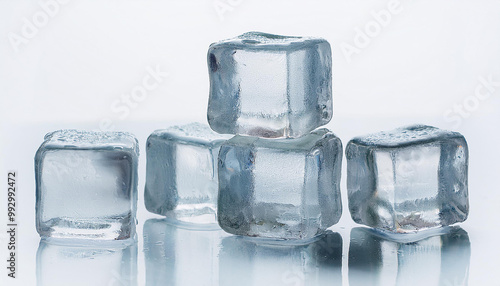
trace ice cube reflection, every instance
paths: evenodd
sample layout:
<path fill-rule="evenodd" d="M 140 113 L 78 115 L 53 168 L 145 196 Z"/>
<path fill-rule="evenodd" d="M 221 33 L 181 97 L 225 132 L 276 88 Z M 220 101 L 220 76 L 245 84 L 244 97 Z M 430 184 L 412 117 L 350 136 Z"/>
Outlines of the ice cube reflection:
<path fill-rule="evenodd" d="M 227 236 L 222 230 L 190 229 L 184 228 L 180 225 L 172 224 L 172 221 L 168 219 L 150 219 L 145 222 L 144 229 L 144 251 L 146 267 L 146 286 L 159 285 L 218 285 L 218 264 L 218 256 L 222 237 Z"/>
<path fill-rule="evenodd" d="M 386 239 L 373 230 L 360 227 L 351 230 L 351 235 L 349 253 L 349 282 L 350 286 L 364 285 L 428 285 L 467 285 L 471 250 L 469 238 L 466 231 L 458 227 L 449 228 L 446 233 L 412 242 L 398 242 Z"/>
<path fill-rule="evenodd" d="M 132 240 L 124 241 L 93 243 L 86 242 L 66 241 L 62 243 L 58 240 L 50 239 L 41 239 L 37 254 L 37 285 L 41 286 L 74 285 L 90 285 L 97 286 L 101 285 L 105 286 L 112 285 L 137 285 L 137 242 Z"/>
<path fill-rule="evenodd" d="M 341 271 L 342 259 L 342 238 L 338 233 L 328 232 L 308 244 L 298 245 L 291 245 L 290 243 L 259 239 L 234 236 L 223 239 L 219 258 L 220 264 L 220 285 L 342 285 Z"/>

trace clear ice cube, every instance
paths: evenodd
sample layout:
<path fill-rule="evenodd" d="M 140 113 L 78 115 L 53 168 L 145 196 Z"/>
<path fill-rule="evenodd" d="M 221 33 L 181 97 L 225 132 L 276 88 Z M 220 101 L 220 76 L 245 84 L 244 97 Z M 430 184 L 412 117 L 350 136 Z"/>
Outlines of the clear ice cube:
<path fill-rule="evenodd" d="M 94 239 L 111 240 L 132 238 L 135 234 L 135 221 L 137 194 L 137 176 L 138 144 L 136 139 L 130 134 L 118 132 L 91 132 L 71 130 L 61 130 L 46 135 L 45 140 L 38 150 L 35 159 L 36 187 L 36 215 L 37 231 L 43 237 Z"/>
<path fill-rule="evenodd" d="M 401 242 L 388 240 L 381 236 L 375 231 L 365 228 L 353 228 L 351 233 L 349 252 L 349 285 L 354 286 L 378 285 L 382 286 L 389 285 L 467 285 L 471 251 L 469 238 L 467 232 L 457 226 L 440 235 L 429 237 L 421 240 L 409 242 Z"/>
<path fill-rule="evenodd" d="M 249 32 L 238 37 L 211 44 L 208 53 L 208 61 L 210 80 L 210 93 L 208 109 L 208 120 L 211 127 L 215 132 L 230 134 L 240 134 L 264 137 L 299 137 L 330 121 L 333 113 L 332 92 L 332 78 L 331 47 L 326 40 L 318 38 L 281 36 L 254 32 Z"/>
<path fill-rule="evenodd" d="M 469 208 L 467 183 L 468 151 L 466 140 L 461 134 L 423 125 L 417 125 L 355 138 L 349 142 L 346 148 L 347 166 L 347 182 L 349 205 L 352 218 L 355 222 L 397 233 L 409 233 L 434 227 L 445 226 L 464 221 L 467 217 Z"/>
<path fill-rule="evenodd" d="M 319 129 L 305 136 L 295 139 L 266 139 L 257 137 L 235 136 L 222 145 L 219 155 L 219 183 L 218 216 L 219 225 L 227 232 L 240 235 L 287 239 L 304 239 L 313 237 L 340 220 L 342 210 L 339 187 L 341 170 L 342 144 L 340 139 L 326 129 Z"/>
<path fill-rule="evenodd" d="M 150 212 L 171 217 L 182 223 L 211 224 L 217 225 L 216 214 L 217 193 L 218 187 L 216 163 L 220 145 L 231 136 L 218 134 L 212 131 L 208 126 L 196 123 L 183 126 L 176 126 L 163 130 L 157 130 L 150 135 L 147 141 L 147 164 L 145 194 L 145 205 Z"/>

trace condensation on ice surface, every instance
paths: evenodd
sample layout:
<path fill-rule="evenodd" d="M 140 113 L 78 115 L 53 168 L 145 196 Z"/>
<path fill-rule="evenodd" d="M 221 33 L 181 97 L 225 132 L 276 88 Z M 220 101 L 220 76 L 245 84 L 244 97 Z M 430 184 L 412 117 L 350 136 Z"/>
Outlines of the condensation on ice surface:
<path fill-rule="evenodd" d="M 342 151 L 342 145 L 339 139 L 326 129 L 321 129 L 298 139 L 266 139 L 255 137 L 236 136 L 222 145 L 219 157 L 219 179 L 218 218 L 220 226 L 227 232 L 240 235 L 290 239 L 304 239 L 313 237 L 338 221 L 342 210 L 340 198 L 340 174 Z"/>
<path fill-rule="evenodd" d="M 327 41 L 318 38 L 290 37 L 251 32 L 235 38 L 218 42 L 211 45 L 208 52 L 208 60 L 210 80 L 210 93 L 208 109 L 208 121 L 213 130 L 220 133 L 249 135 L 264 137 L 299 137 L 330 121 L 333 113 L 331 73 L 331 48 Z"/>
<path fill-rule="evenodd" d="M 396 232 L 412 232 L 435 227 L 448 225 L 463 221 L 467 218 L 468 210 L 467 170 L 468 158 L 467 144 L 463 136 L 458 133 L 422 125 L 417 125 L 386 132 L 381 132 L 352 139 L 345 150 L 348 164 L 348 182 L 349 206 L 353 219 L 359 223 Z"/>

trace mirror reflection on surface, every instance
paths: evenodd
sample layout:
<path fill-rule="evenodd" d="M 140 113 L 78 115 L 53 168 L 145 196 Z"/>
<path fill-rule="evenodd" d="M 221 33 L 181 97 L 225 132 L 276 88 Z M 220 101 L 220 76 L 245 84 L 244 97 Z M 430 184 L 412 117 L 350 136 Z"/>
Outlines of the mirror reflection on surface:
<path fill-rule="evenodd" d="M 471 251 L 469 238 L 467 232 L 459 227 L 453 227 L 443 234 L 426 238 L 412 242 L 398 242 L 382 238 L 377 232 L 367 228 L 360 227 L 351 229 L 351 234 L 349 250 L 349 282 L 350 286 L 364 285 L 456 285 L 467 285 Z"/>
<path fill-rule="evenodd" d="M 137 285 L 137 242 L 133 241 L 110 243 L 100 243 L 68 244 L 42 239 L 40 242 L 37 253 L 37 285 L 41 286 L 68 285 L 88 285 L 97 286 L 101 285 L 105 286 L 112 285 L 128 285 L 133 286 Z"/>
<path fill-rule="evenodd" d="M 330 231 L 306 244 L 300 245 L 228 235 L 221 230 L 213 231 L 186 229 L 170 224 L 168 220 L 151 219 L 146 222 L 144 229 L 144 251 L 146 263 L 146 285 L 287 285 L 326 284 L 330 285 L 341 284 L 342 239 L 340 235 Z"/>

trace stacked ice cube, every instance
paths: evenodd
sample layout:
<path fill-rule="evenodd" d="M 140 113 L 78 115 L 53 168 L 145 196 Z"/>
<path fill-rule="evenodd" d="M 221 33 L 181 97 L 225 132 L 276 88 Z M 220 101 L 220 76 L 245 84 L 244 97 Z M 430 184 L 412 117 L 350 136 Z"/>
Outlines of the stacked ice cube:
<path fill-rule="evenodd" d="M 155 131 L 147 140 L 147 173 L 145 193 L 146 208 L 152 212 L 176 219 L 178 224 L 193 223 L 206 225 L 217 221 L 224 230 L 233 234 L 279 238 L 311 238 L 340 220 L 341 204 L 339 187 L 342 150 L 342 145 L 339 139 L 327 129 L 313 130 L 329 122 L 332 116 L 331 69 L 331 47 L 324 39 L 280 36 L 253 32 L 244 34 L 236 38 L 212 44 L 207 52 L 210 80 L 210 93 L 208 109 L 208 120 L 210 127 L 197 124 Z M 230 136 L 225 134 L 237 135 L 229 140 Z"/>
<path fill-rule="evenodd" d="M 320 126 L 327 124 L 333 116 L 332 93 L 332 70 L 331 49 L 328 41 L 317 38 L 289 37 L 253 32 L 249 32 L 235 38 L 218 42 L 211 45 L 208 52 L 208 59 L 210 82 L 210 95 L 208 107 L 208 122 L 213 130 L 220 133 L 259 136 L 268 138 L 281 137 L 300 137 Z"/>
<path fill-rule="evenodd" d="M 314 237 L 338 221 L 341 215 L 340 182 L 342 147 L 340 139 L 327 129 L 313 130 L 329 122 L 332 116 L 331 49 L 327 41 L 317 38 L 287 37 L 253 32 L 212 44 L 207 52 L 210 78 L 210 93 L 208 109 L 208 121 L 213 131 L 237 135 L 222 144 L 218 159 L 218 222 L 222 229 L 232 234 L 283 239 L 302 239 Z"/>

